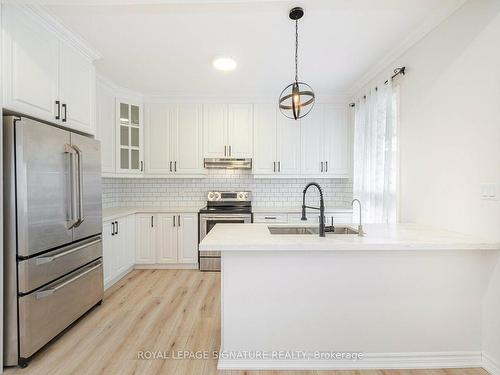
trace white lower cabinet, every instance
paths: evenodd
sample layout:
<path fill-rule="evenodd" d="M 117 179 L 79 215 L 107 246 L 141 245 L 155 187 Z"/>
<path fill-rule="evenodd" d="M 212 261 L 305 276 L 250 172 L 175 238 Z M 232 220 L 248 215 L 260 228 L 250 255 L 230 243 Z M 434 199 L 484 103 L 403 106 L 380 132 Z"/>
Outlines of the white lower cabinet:
<path fill-rule="evenodd" d="M 128 270 L 132 268 L 135 262 L 134 250 L 135 236 L 135 223 L 134 216 L 132 215 L 118 219 L 104 222 L 102 235 L 103 239 L 103 254 L 104 282 L 106 289 L 110 286 L 125 274 Z"/>
<path fill-rule="evenodd" d="M 136 263 L 141 264 L 196 264 L 198 260 L 198 227 L 197 214 L 193 213 L 162 213 L 158 214 L 136 214 Z"/>
<path fill-rule="evenodd" d="M 319 223 L 319 211 L 316 211 L 308 209 L 306 213 L 307 221 L 301 221 L 301 213 L 276 213 L 271 212 L 267 213 L 255 213 L 253 221 L 254 223 L 283 224 L 302 224 L 306 225 L 308 224 L 315 225 Z M 352 213 L 348 212 L 325 212 L 325 225 L 331 225 L 333 219 L 333 224 L 346 224 L 352 222 Z"/>

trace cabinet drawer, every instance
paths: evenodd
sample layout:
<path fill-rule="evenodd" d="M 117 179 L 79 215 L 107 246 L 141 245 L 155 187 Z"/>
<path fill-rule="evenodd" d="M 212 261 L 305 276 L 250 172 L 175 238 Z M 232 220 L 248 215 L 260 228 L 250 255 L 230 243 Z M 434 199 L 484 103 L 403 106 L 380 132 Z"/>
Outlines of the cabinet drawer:
<path fill-rule="evenodd" d="M 25 358 L 29 357 L 97 303 L 103 298 L 103 281 L 102 262 L 99 260 L 71 273 L 63 278 L 52 283 L 47 286 L 28 295 L 19 298 L 19 316 L 20 356 Z"/>
<path fill-rule="evenodd" d="M 287 223 L 287 214 L 286 214 L 267 213 L 269 214 L 254 214 L 254 223 Z"/>

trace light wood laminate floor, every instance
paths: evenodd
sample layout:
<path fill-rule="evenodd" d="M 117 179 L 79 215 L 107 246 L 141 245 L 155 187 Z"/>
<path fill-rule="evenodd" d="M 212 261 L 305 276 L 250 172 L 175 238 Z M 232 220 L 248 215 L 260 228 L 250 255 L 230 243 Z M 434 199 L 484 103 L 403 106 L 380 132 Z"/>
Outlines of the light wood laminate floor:
<path fill-rule="evenodd" d="M 66 375 L 89 374 L 123 375 L 128 374 L 150 375 L 154 374 L 233 375 L 303 374 L 366 375 L 488 375 L 486 371 L 478 369 L 362 371 L 216 371 L 217 360 L 178 360 L 166 359 L 148 360 L 138 359 L 138 351 L 215 351 L 219 349 L 220 335 L 220 273 L 203 273 L 196 270 L 134 270 L 106 292 L 103 304 L 92 311 L 57 340 L 37 355 L 26 369 L 10 368 L 5 374 L 62 374 Z"/>

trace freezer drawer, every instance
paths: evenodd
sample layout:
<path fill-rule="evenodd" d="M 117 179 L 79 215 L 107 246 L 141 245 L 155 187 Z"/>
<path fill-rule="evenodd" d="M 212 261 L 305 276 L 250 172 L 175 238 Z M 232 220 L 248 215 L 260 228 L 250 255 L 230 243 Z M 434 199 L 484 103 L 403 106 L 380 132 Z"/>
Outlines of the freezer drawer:
<path fill-rule="evenodd" d="M 103 279 L 102 262 L 100 259 L 88 265 L 47 286 L 28 295 L 19 298 L 19 320 L 20 350 L 19 354 L 21 358 L 28 358 L 103 298 Z"/>
<path fill-rule="evenodd" d="M 27 293 L 84 265 L 92 261 L 102 257 L 102 240 L 100 236 L 96 236 L 87 240 L 72 244 L 42 255 L 19 262 L 18 269 L 18 284 L 20 293 Z"/>

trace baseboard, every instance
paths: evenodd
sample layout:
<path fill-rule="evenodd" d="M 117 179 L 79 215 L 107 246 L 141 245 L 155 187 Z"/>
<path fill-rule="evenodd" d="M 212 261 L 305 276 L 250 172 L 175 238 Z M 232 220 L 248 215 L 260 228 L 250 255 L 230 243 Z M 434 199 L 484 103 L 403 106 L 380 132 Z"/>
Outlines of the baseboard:
<path fill-rule="evenodd" d="M 188 264 L 135 264 L 134 267 L 136 269 L 198 269 L 198 264 L 196 263 L 190 263 Z"/>
<path fill-rule="evenodd" d="M 500 361 L 493 359 L 493 357 L 483 352 L 482 355 L 482 367 L 492 375 L 500 375 Z"/>
<path fill-rule="evenodd" d="M 217 368 L 221 370 L 330 370 L 382 369 L 420 369 L 443 368 L 465 368 L 482 367 L 483 359 L 481 352 L 456 352 L 404 353 L 390 353 L 366 354 L 363 359 L 355 360 L 251 360 L 245 360 L 221 358 L 219 359 Z"/>
<path fill-rule="evenodd" d="M 135 268 L 132 266 L 119 274 L 104 284 L 104 290 L 106 290 L 108 289 L 117 282 L 125 276 Z"/>

